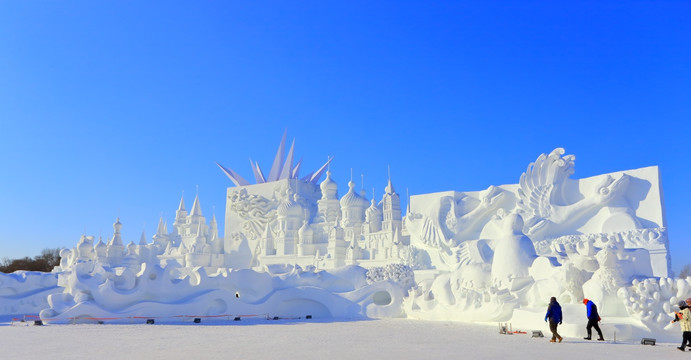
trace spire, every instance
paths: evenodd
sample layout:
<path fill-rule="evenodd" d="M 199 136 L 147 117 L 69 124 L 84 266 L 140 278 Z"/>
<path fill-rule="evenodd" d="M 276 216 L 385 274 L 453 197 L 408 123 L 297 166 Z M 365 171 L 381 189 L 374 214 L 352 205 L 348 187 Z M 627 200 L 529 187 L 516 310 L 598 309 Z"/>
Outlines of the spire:
<path fill-rule="evenodd" d="M 145 245 L 147 244 L 145 230 L 143 230 L 141 235 L 139 245 Z"/>
<path fill-rule="evenodd" d="M 161 215 L 157 229 L 157 235 L 165 235 L 166 233 L 166 228 L 164 220 L 162 215 Z"/>
<path fill-rule="evenodd" d="M 249 159 L 254 175 L 257 184 L 265 183 L 265 179 L 263 174 L 258 164 L 258 163 L 253 162 L 252 158 Z"/>
<path fill-rule="evenodd" d="M 184 192 L 183 190 L 183 195 L 181 196 L 181 200 L 179 206 L 178 211 L 186 211 L 184 200 Z"/>
<path fill-rule="evenodd" d="M 185 222 L 185 219 L 187 215 L 187 212 L 185 208 L 184 197 L 184 191 L 183 193 L 178 210 L 176 210 L 176 216 L 173 225 L 176 226 L 181 224 Z"/>
<path fill-rule="evenodd" d="M 279 177 L 279 179 L 289 179 L 292 175 L 291 171 L 293 166 L 294 148 L 295 144 L 295 139 L 293 139 L 291 146 Z"/>
<path fill-rule="evenodd" d="M 298 179 L 302 163 L 302 158 L 294 165 L 295 151 L 295 140 L 294 138 L 291 145 L 286 158 L 286 146 L 287 128 L 284 132 L 273 162 L 267 177 L 262 171 L 257 162 L 249 158 L 253 174 L 257 184 L 275 181 L 283 179 Z M 230 168 L 226 168 L 216 162 L 217 165 L 236 186 L 241 186 L 250 185 L 250 183 L 237 173 Z M 326 163 L 319 169 L 310 173 L 302 178 L 303 181 L 309 181 L 316 185 L 334 157 L 329 156 Z"/>
<path fill-rule="evenodd" d="M 211 221 L 210 222 L 211 232 L 214 239 L 217 235 L 218 231 L 217 224 L 217 222 L 215 214 L 215 206 Z"/>
<path fill-rule="evenodd" d="M 199 202 L 199 197 L 197 192 L 191 211 L 191 216 L 197 216 L 201 217 L 202 215 L 201 208 Z"/>
<path fill-rule="evenodd" d="M 216 163 L 231 181 L 237 186 L 242 186 L 249 185 L 249 182 L 243 178 L 241 176 L 231 169 L 228 169 L 224 167 L 217 162 Z"/>
<path fill-rule="evenodd" d="M 329 157 L 329 158 L 325 164 L 318 170 L 314 173 L 310 179 L 310 180 L 313 184 L 317 184 L 323 173 L 327 168 L 332 160 L 333 160 L 333 157 Z"/>
<path fill-rule="evenodd" d="M 109 243 L 108 245 L 111 246 L 121 246 L 123 245 L 121 237 L 121 231 L 122 225 L 119 220 L 119 218 L 116 218 L 116 222 L 113 224 L 114 232 L 113 237 Z"/>
<path fill-rule="evenodd" d="M 390 178 L 389 177 L 388 183 L 385 189 L 386 194 L 395 194 L 395 189 L 394 189 Z"/>
<path fill-rule="evenodd" d="M 391 180 L 391 176 L 390 165 L 387 165 L 388 173 L 388 183 L 385 189 L 386 194 L 393 194 L 395 193 L 395 189 L 393 187 Z"/>
<path fill-rule="evenodd" d="M 299 176 L 299 172 L 303 159 L 301 158 L 297 163 L 293 169 L 291 173 L 291 178 L 297 179 Z"/>
<path fill-rule="evenodd" d="M 282 170 L 282 166 L 281 162 L 284 157 L 285 151 L 285 145 L 287 133 L 287 129 L 285 129 L 283 134 L 282 139 L 276 154 L 269 174 L 268 181 L 275 181 L 279 179 Z"/>

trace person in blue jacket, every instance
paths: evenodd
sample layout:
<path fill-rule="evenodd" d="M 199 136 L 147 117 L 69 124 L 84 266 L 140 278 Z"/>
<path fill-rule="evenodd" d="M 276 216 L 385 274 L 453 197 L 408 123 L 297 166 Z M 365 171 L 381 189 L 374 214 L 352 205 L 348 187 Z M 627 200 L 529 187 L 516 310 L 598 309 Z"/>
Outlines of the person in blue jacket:
<path fill-rule="evenodd" d="M 548 306 L 547 311 L 545 318 L 545 322 L 549 321 L 550 330 L 552 333 L 552 337 L 550 342 L 562 342 L 562 337 L 558 334 L 557 330 L 557 326 L 562 323 L 562 312 L 560 304 L 557 301 L 555 297 L 551 297 L 550 302 Z"/>
<path fill-rule="evenodd" d="M 583 338 L 591 341 L 592 330 L 593 326 L 599 335 L 598 341 L 604 341 L 603 335 L 599 327 L 598 322 L 601 320 L 597 310 L 597 306 L 587 298 L 583 300 L 584 305 L 586 305 L 588 322 L 586 327 L 587 331 L 587 337 Z"/>

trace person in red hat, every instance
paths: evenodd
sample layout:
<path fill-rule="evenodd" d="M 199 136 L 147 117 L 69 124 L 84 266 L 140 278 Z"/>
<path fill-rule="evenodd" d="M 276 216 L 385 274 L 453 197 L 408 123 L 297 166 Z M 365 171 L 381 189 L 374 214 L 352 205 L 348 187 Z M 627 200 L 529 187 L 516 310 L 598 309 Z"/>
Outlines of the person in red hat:
<path fill-rule="evenodd" d="M 591 340 L 592 330 L 593 326 L 597 332 L 599 336 L 598 341 L 605 341 L 601 330 L 599 327 L 598 323 L 601 319 L 600 318 L 597 310 L 597 306 L 591 301 L 586 298 L 582 300 L 585 306 L 586 304 L 588 322 L 586 327 L 587 331 L 587 337 L 583 338 L 587 340 Z"/>
<path fill-rule="evenodd" d="M 691 298 L 689 298 L 684 301 L 679 301 L 678 305 L 681 311 L 675 313 L 675 317 L 672 323 L 676 322 L 680 322 L 682 333 L 682 342 L 681 346 L 676 348 L 682 351 L 685 351 L 686 346 L 691 346 L 691 311 L 688 309 L 691 305 Z"/>

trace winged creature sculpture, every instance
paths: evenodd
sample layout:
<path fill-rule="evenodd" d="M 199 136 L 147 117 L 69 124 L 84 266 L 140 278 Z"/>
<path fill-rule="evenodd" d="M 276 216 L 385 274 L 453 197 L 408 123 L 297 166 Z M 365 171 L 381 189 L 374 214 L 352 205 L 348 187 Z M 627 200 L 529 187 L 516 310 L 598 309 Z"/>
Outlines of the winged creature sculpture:
<path fill-rule="evenodd" d="M 519 197 L 518 210 L 525 220 L 524 232 L 534 241 L 538 241 L 550 236 L 550 233 L 558 231 L 568 231 L 585 219 L 609 204 L 624 193 L 630 181 L 630 175 L 622 174 L 617 180 L 610 175 L 606 175 L 590 193 L 583 193 L 578 196 L 579 200 L 573 201 L 574 196 L 567 196 L 569 191 L 576 191 L 564 185 L 569 178 L 574 172 L 575 155 L 563 156 L 565 152 L 563 148 L 557 148 L 548 155 L 542 153 L 535 162 L 530 164 L 520 178 L 518 193 Z"/>

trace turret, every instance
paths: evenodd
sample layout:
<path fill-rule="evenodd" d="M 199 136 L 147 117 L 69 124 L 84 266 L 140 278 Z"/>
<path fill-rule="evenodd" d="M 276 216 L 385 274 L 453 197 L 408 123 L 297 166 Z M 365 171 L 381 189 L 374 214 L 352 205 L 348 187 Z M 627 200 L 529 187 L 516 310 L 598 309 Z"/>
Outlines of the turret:
<path fill-rule="evenodd" d="M 370 206 L 365 213 L 365 217 L 364 232 L 369 233 L 377 232 L 381 230 L 382 226 L 383 217 L 381 209 L 377 206 L 374 199 L 372 198 Z"/>
<path fill-rule="evenodd" d="M 122 261 L 124 249 L 121 236 L 121 231 L 122 225 L 119 220 L 118 217 L 113 225 L 114 230 L 114 234 L 111 240 L 108 244 L 107 249 L 107 254 L 108 262 L 112 267 L 120 266 Z"/>
<path fill-rule="evenodd" d="M 185 224 L 187 216 L 187 212 L 185 208 L 184 197 L 184 195 L 182 195 L 178 210 L 176 210 L 176 217 L 174 222 L 173 223 L 174 228 L 175 226 L 175 230 L 178 235 L 182 235 L 183 233 L 181 230 L 181 226 Z"/>
<path fill-rule="evenodd" d="M 107 247 L 105 243 L 103 242 L 102 237 L 99 237 L 99 242 L 95 245 L 94 249 L 97 259 L 103 261 L 107 256 Z"/>
<path fill-rule="evenodd" d="M 313 242 L 314 231 L 312 229 L 309 225 L 307 220 L 304 220 L 303 225 L 298 231 L 299 242 L 298 251 L 298 255 L 303 256 L 305 253 L 305 245 L 312 244 Z"/>
<path fill-rule="evenodd" d="M 326 171 L 327 177 L 320 185 L 322 195 L 321 199 L 317 201 L 318 210 L 318 214 L 315 218 L 315 223 L 331 223 L 337 220 L 340 214 L 340 204 L 338 198 L 338 188 L 337 183 L 332 180 L 330 171 Z"/>
<path fill-rule="evenodd" d="M 394 189 L 390 179 L 385 189 L 385 193 L 382 198 L 382 211 L 383 215 L 382 230 L 387 231 L 401 230 L 402 224 L 402 220 L 400 202 L 400 198 Z"/>
<path fill-rule="evenodd" d="M 343 227 L 358 226 L 364 221 L 364 211 L 368 204 L 366 200 L 356 193 L 355 188 L 355 184 L 352 180 L 348 183 L 349 189 L 348 193 L 341 198 L 340 203 L 342 218 L 341 222 Z"/>
<path fill-rule="evenodd" d="M 167 227 L 165 222 L 164 221 L 163 216 L 161 216 L 159 220 L 159 222 L 156 233 L 153 237 L 153 240 L 156 245 L 162 245 L 168 242 L 169 238 L 169 236 L 167 232 Z"/>

